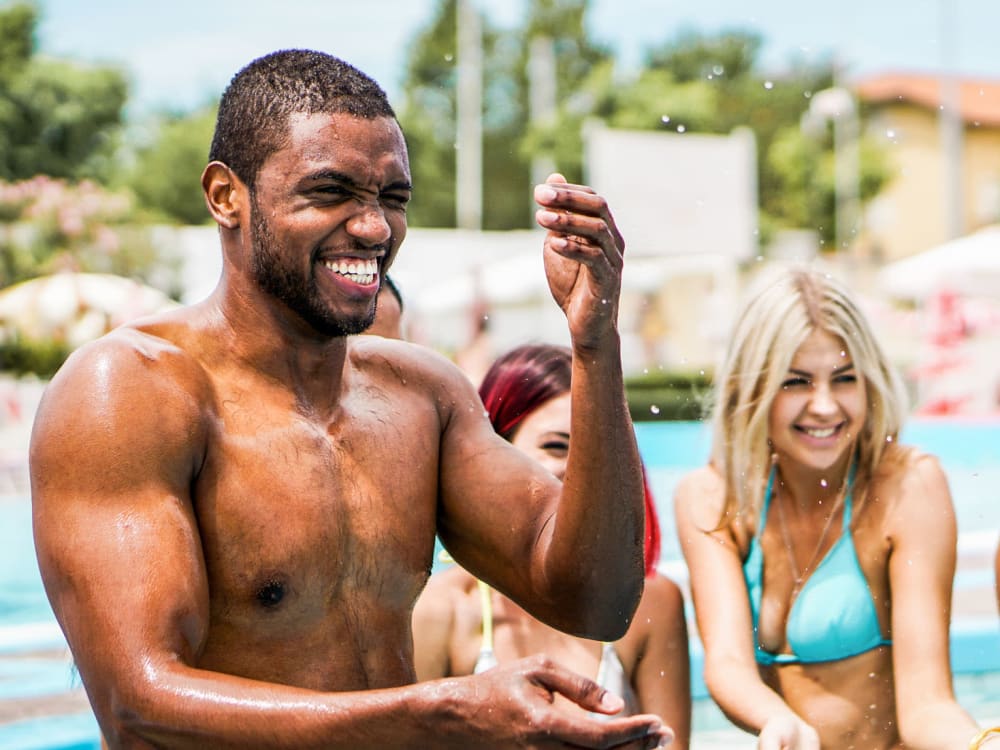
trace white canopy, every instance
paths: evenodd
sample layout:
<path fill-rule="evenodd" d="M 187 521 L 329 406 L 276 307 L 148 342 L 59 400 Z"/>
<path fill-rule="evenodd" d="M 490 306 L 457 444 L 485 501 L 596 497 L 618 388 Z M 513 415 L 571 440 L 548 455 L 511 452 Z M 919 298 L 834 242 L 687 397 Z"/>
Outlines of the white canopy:
<path fill-rule="evenodd" d="M 968 297 L 1000 297 L 1000 224 L 990 226 L 932 249 L 887 265 L 880 270 L 878 280 L 880 287 L 892 297 L 903 299 L 924 300 L 944 290 Z"/>
<path fill-rule="evenodd" d="M 71 346 L 78 346 L 101 335 L 123 323 L 138 317 L 177 305 L 161 291 L 130 279 L 109 274 L 62 272 L 25 281 L 0 291 L 0 336 L 17 333 L 33 338 L 45 338 L 61 334 Z"/>

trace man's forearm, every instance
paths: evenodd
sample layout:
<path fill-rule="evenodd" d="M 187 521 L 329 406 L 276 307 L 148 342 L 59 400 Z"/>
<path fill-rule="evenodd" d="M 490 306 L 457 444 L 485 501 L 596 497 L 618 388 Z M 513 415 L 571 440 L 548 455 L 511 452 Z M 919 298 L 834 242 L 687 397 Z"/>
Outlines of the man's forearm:
<path fill-rule="evenodd" d="M 320 692 L 245 679 L 212 672 L 180 668 L 117 692 L 114 698 L 105 702 L 103 711 L 95 704 L 111 746 L 129 746 L 138 741 L 169 748 L 299 748 L 407 748 L 435 738 L 436 746 L 446 746 L 450 726 L 462 722 L 457 713 L 468 706 L 450 696 L 456 689 L 455 679 L 383 690 L 337 693 Z"/>
<path fill-rule="evenodd" d="M 564 487 L 547 560 L 550 580 L 573 580 L 581 590 L 571 593 L 568 589 L 566 607 L 575 608 L 588 637 L 613 640 L 621 636 L 630 621 L 642 591 L 644 524 L 642 467 L 625 397 L 618 336 L 614 336 L 602 350 L 574 351 L 572 383 L 572 417 L 570 449 Z"/>

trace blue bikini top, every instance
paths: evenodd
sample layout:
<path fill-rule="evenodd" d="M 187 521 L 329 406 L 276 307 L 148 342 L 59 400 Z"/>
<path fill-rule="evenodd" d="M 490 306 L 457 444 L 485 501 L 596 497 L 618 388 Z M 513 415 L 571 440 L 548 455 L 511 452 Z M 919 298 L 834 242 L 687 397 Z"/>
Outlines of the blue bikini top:
<path fill-rule="evenodd" d="M 763 591 L 763 554 L 759 539 L 763 533 L 771 500 L 775 471 L 771 472 L 765 493 L 759 530 L 751 542 L 748 556 L 742 566 L 752 612 L 756 661 L 763 665 L 828 662 L 849 658 L 883 645 L 891 645 L 891 640 L 883 638 L 870 588 L 859 563 L 850 529 L 854 472 L 853 466 L 849 478 L 844 505 L 841 535 L 806 580 L 790 609 L 786 625 L 786 639 L 792 653 L 771 653 L 761 648 L 758 634 L 760 605 Z"/>

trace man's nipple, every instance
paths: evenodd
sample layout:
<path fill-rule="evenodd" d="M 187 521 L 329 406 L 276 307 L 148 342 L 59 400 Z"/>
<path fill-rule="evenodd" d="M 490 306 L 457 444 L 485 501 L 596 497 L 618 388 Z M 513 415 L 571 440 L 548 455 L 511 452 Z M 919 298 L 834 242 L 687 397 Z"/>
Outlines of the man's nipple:
<path fill-rule="evenodd" d="M 269 580 L 260 587 L 256 593 L 256 598 L 259 604 L 266 608 L 272 608 L 280 604 L 286 593 L 284 583 L 273 580 Z"/>

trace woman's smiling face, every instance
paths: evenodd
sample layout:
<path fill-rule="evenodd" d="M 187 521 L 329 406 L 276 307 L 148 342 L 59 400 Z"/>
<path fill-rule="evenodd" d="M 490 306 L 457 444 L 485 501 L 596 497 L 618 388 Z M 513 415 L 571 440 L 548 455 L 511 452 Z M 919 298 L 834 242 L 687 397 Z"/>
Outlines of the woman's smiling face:
<path fill-rule="evenodd" d="M 856 371 L 847 348 L 841 339 L 822 330 L 814 330 L 798 349 L 771 406 L 769 418 L 769 435 L 773 449 L 783 461 L 792 461 L 817 470 L 825 470 L 834 466 L 853 447 L 865 421 L 868 406 L 865 387 L 861 374 Z"/>

